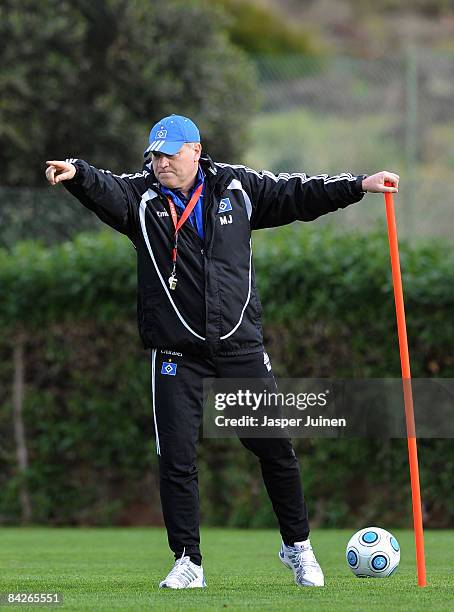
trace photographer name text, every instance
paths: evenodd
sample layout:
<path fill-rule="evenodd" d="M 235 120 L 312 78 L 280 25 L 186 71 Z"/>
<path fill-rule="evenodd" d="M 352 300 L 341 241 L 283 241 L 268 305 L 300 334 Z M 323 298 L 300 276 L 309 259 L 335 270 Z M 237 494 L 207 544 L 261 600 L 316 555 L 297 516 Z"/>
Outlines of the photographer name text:
<path fill-rule="evenodd" d="M 217 415 L 214 420 L 217 427 L 271 427 L 275 428 L 298 427 L 316 428 L 331 427 L 347 427 L 347 422 L 345 418 L 329 418 L 320 416 L 314 417 L 308 415 L 304 418 L 272 418 L 265 415 L 261 420 L 257 417 L 249 416 L 244 415 L 238 418 L 232 418 L 221 415 Z"/>

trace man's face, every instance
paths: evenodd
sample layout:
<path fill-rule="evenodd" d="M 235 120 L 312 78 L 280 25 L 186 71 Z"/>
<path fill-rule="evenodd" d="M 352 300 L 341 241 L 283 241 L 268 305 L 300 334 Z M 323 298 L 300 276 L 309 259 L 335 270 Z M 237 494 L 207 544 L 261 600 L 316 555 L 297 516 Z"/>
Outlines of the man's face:
<path fill-rule="evenodd" d="M 180 151 L 173 155 L 169 155 L 158 152 L 152 154 L 152 160 L 153 170 L 156 177 L 161 184 L 170 189 L 176 189 L 187 188 L 189 182 L 193 180 L 198 170 L 198 162 L 200 158 L 201 150 L 201 143 L 185 143 L 180 150 Z"/>

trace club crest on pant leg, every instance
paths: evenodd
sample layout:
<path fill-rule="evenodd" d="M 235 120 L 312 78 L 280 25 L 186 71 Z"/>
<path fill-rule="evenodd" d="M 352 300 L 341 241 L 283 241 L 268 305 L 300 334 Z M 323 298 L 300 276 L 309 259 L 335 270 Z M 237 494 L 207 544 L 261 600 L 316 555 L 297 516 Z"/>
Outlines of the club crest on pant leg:
<path fill-rule="evenodd" d="M 177 372 L 177 365 L 176 363 L 168 362 L 163 362 L 162 365 L 161 370 L 161 374 L 166 375 L 175 376 Z"/>

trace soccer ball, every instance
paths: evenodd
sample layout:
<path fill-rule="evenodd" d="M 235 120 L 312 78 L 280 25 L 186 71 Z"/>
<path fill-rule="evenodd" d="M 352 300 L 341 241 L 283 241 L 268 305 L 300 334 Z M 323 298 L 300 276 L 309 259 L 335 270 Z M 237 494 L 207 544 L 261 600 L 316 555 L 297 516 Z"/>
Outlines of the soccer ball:
<path fill-rule="evenodd" d="M 346 552 L 347 563 L 354 574 L 358 577 L 374 577 L 379 578 L 391 576 L 396 571 L 400 561 L 400 547 L 395 537 L 390 533 L 382 528 L 374 527 L 367 527 L 355 533 L 350 539 L 347 545 Z"/>

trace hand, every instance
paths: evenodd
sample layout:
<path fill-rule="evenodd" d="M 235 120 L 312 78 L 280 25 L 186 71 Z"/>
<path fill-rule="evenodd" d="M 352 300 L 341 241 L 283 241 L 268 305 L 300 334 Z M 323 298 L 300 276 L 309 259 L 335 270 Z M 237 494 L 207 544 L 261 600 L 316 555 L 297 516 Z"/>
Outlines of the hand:
<path fill-rule="evenodd" d="M 362 187 L 363 191 L 375 193 L 380 193 L 387 192 L 398 193 L 399 175 L 387 171 L 383 171 L 366 177 L 362 182 Z M 391 186 L 385 186 L 385 182 L 391 183 Z"/>
<path fill-rule="evenodd" d="M 76 167 L 71 163 L 63 161 L 58 161 L 54 160 L 52 161 L 46 161 L 47 166 L 48 166 L 45 172 L 47 180 L 51 185 L 55 185 L 59 182 L 72 179 L 76 173 Z"/>

